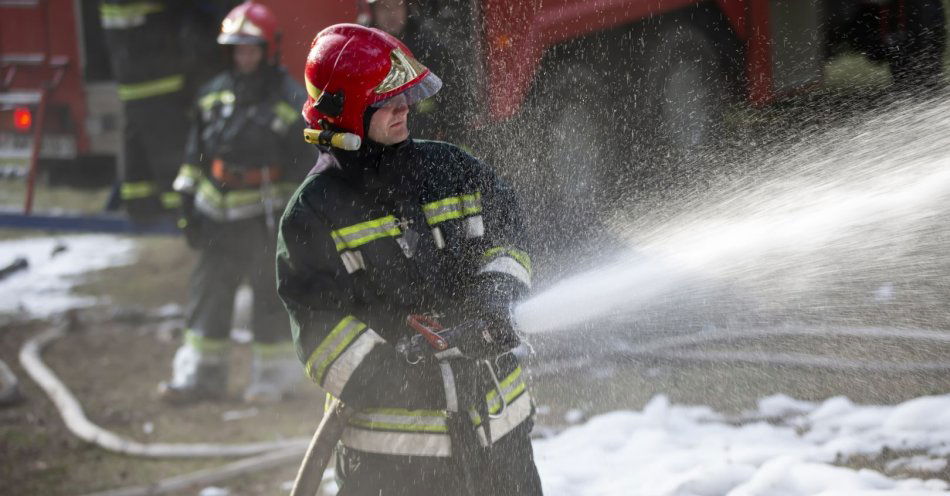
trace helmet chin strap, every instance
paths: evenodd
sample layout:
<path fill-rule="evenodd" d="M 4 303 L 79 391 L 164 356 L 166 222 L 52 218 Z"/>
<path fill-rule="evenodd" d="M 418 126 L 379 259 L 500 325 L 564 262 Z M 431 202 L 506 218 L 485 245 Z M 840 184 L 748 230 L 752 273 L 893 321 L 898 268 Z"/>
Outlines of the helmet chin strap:
<path fill-rule="evenodd" d="M 347 132 L 339 132 L 328 130 L 304 129 L 304 138 L 306 142 L 317 145 L 337 148 L 349 151 L 355 151 L 360 149 L 362 142 L 361 138 L 355 134 Z"/>

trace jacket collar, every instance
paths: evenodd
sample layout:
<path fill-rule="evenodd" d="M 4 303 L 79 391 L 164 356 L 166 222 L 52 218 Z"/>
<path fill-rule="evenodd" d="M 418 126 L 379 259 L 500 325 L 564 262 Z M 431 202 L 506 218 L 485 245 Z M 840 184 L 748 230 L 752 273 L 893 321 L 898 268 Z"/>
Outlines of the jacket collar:
<path fill-rule="evenodd" d="M 338 174 L 352 184 L 373 188 L 396 184 L 411 171 L 406 170 L 411 162 L 399 159 L 412 151 L 412 141 L 408 140 L 389 146 L 366 139 L 358 151 L 349 151 L 333 148 L 328 151 L 336 160 L 340 167 Z"/>

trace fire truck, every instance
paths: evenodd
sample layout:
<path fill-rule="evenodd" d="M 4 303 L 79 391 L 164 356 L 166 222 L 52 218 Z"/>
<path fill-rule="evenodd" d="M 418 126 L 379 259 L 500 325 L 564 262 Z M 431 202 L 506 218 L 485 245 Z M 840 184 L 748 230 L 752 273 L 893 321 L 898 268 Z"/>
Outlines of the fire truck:
<path fill-rule="evenodd" d="M 495 162 L 522 169 L 513 175 L 555 181 L 543 189 L 560 191 L 562 199 L 599 197 L 606 184 L 622 182 L 624 158 L 658 146 L 686 150 L 713 142 L 728 103 L 742 100 L 759 107 L 821 85 L 826 60 L 845 52 L 859 52 L 875 62 L 889 66 L 896 85 L 928 85 L 941 79 L 945 38 L 944 4 L 935 0 L 407 0 L 453 50 L 455 62 L 467 72 L 465 87 L 454 89 L 466 103 L 463 114 L 477 152 L 498 157 Z M 71 0 L 0 0 L 0 157 L 26 156 L 67 161 L 76 169 L 116 155 L 118 122 L 115 86 L 108 79 L 94 1 Z M 260 0 L 274 9 L 282 23 L 284 63 L 301 80 L 305 55 L 314 34 L 324 25 L 355 20 L 367 7 L 362 0 Z"/>

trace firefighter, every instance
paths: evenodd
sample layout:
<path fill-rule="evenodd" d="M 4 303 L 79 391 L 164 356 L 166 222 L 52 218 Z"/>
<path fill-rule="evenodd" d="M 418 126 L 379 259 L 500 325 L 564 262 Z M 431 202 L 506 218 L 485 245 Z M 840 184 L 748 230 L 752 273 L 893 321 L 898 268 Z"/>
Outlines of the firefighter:
<path fill-rule="evenodd" d="M 329 393 L 357 410 L 342 435 L 336 466 L 342 483 L 339 495 L 434 495 L 457 494 L 536 495 L 542 493 L 529 439 L 535 409 L 526 387 L 526 375 L 512 349 L 518 342 L 510 317 L 510 305 L 531 287 L 531 263 L 523 247 L 521 217 L 514 193 L 490 168 L 451 143 L 409 140 L 408 115 L 410 106 L 434 95 L 443 83 L 398 40 L 383 31 L 354 24 L 338 24 L 321 31 L 313 41 L 305 70 L 308 99 L 303 110 L 309 129 L 304 133 L 322 152 L 313 170 L 291 199 L 281 219 L 277 263 L 279 293 L 289 313 L 297 351 L 309 377 Z M 462 344 L 417 360 L 401 352 L 414 332 L 406 323 L 407 316 L 420 314 L 447 327 L 473 326 Z"/>
<path fill-rule="evenodd" d="M 268 7 L 249 1 L 234 8 L 223 21 L 217 42 L 230 48 L 233 67 L 212 79 L 199 91 L 183 164 L 174 183 L 174 190 L 182 195 L 183 215 L 181 224 L 190 245 L 199 250 L 199 260 L 192 275 L 185 340 L 174 357 L 172 380 L 159 386 L 163 398 L 178 403 L 207 398 L 220 398 L 226 391 L 228 348 L 234 298 L 238 285 L 247 279 L 253 291 L 253 349 L 252 378 L 243 398 L 250 402 L 279 402 L 302 377 L 290 338 L 288 318 L 276 293 L 274 263 L 277 219 L 289 197 L 314 162 L 314 150 L 299 139 L 305 123 L 296 110 L 306 99 L 305 91 L 278 65 L 277 20 Z"/>
<path fill-rule="evenodd" d="M 101 0 L 99 5 L 101 21 L 108 45 L 112 69 L 118 84 L 118 95 L 123 107 L 124 121 L 118 192 L 122 204 L 133 221 L 146 224 L 176 214 L 180 198 L 170 188 L 179 166 L 187 128 L 187 106 L 195 88 L 209 76 L 208 67 L 215 68 L 209 46 L 213 46 L 216 26 L 230 2 L 214 1 L 187 2 L 170 0 L 145 2 L 133 0 Z"/>

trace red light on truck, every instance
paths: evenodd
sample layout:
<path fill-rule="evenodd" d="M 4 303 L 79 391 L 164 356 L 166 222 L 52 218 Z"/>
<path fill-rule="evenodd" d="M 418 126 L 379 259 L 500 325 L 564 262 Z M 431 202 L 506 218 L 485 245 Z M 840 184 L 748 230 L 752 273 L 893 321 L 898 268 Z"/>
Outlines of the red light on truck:
<path fill-rule="evenodd" d="M 32 111 L 28 108 L 21 108 L 23 107 L 14 109 L 13 118 L 13 125 L 17 130 L 26 131 L 32 127 L 33 121 Z"/>

